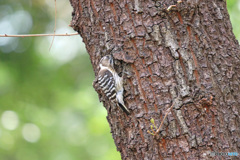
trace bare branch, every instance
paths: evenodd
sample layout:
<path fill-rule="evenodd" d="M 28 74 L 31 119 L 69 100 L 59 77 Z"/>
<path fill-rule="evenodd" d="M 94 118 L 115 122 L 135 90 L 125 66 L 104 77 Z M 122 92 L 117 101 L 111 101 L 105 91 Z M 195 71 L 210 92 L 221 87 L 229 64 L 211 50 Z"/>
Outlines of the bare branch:
<path fill-rule="evenodd" d="M 155 135 L 159 133 L 164 121 L 169 113 L 173 107 L 175 103 L 174 101 L 172 105 L 172 106 L 165 111 L 167 111 L 160 125 L 155 134 Z"/>
<path fill-rule="evenodd" d="M 7 35 L 9 34 L 0 35 L 0 37 L 23 37 L 21 38 L 28 37 L 36 37 L 51 36 L 72 36 L 79 35 L 77 32 L 76 33 L 72 33 L 58 34 L 33 34 L 19 35 Z"/>

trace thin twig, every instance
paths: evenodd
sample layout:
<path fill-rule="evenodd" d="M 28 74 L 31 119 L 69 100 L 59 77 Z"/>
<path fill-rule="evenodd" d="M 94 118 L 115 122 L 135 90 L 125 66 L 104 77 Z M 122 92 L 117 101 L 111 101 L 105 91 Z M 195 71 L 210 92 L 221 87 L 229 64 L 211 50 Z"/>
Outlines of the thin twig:
<path fill-rule="evenodd" d="M 0 37 L 23 37 L 21 38 L 28 37 L 35 37 L 50 36 L 72 36 L 79 35 L 77 32 L 76 33 L 72 33 L 58 34 L 32 34 L 18 35 L 7 35 L 9 34 L 0 35 Z"/>
<path fill-rule="evenodd" d="M 49 51 L 50 51 L 55 37 L 56 27 L 56 17 L 57 13 L 56 0 L 54 1 L 55 3 L 55 22 L 54 31 L 54 35 L 50 46 Z"/>
<path fill-rule="evenodd" d="M 168 110 L 163 119 L 159 127 L 155 133 L 154 135 L 157 135 L 159 133 L 164 121 L 169 113 L 173 107 L 175 103 L 174 101 L 171 107 L 166 110 Z"/>
<path fill-rule="evenodd" d="M 170 12 L 171 8 L 176 7 L 178 6 L 175 5 L 170 5 L 167 9 L 168 12 L 169 10 Z"/>

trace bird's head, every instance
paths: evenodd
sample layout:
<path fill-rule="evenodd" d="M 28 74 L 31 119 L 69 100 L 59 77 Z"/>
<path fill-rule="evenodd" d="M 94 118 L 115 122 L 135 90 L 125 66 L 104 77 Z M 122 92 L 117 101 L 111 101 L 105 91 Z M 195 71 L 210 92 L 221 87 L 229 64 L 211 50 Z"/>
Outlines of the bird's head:
<path fill-rule="evenodd" d="M 100 61 L 100 67 L 109 67 L 114 68 L 114 64 L 113 57 L 111 55 L 107 55 L 103 57 L 102 58 Z"/>

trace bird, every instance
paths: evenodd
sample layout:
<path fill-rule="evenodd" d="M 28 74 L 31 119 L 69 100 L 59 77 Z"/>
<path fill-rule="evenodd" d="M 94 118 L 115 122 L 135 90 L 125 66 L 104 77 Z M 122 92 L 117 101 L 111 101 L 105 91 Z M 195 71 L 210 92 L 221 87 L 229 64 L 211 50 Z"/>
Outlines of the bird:
<path fill-rule="evenodd" d="M 113 59 L 112 55 L 105 55 L 105 56 L 101 58 L 99 65 L 100 69 L 96 78 L 97 84 L 98 82 L 99 87 L 103 94 L 111 101 L 109 102 L 116 103 L 128 116 L 130 113 L 129 109 L 125 106 L 123 99 L 123 90 L 124 92 L 123 85 L 123 78 L 118 75 L 118 74 L 114 68 L 114 59 Z"/>

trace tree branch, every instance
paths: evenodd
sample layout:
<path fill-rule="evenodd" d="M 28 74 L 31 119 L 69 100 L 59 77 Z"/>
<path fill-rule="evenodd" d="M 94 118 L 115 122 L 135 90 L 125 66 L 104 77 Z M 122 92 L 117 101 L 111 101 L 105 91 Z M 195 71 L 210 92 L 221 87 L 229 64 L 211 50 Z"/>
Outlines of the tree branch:
<path fill-rule="evenodd" d="M 0 37 L 23 37 L 21 38 L 28 37 L 35 37 L 50 36 L 72 36 L 79 35 L 77 32 L 76 33 L 72 33 L 68 34 L 70 33 L 60 34 L 33 34 L 19 35 L 7 35 L 9 34 L 0 35 Z"/>

